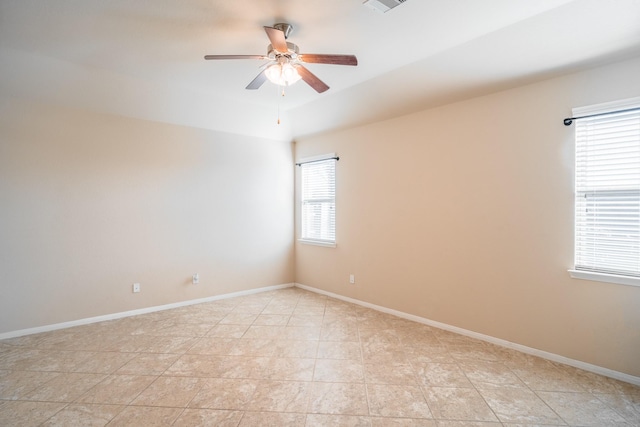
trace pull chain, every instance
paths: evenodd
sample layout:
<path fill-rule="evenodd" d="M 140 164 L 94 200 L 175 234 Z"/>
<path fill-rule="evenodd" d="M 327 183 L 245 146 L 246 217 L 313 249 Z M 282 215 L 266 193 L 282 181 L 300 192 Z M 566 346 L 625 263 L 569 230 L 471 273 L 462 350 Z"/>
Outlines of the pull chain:
<path fill-rule="evenodd" d="M 278 97 L 277 108 L 277 122 L 278 126 L 281 122 L 280 115 L 280 110 L 281 98 L 285 96 L 285 86 L 277 86 L 278 93 L 279 92 L 281 87 L 281 92 Z"/>

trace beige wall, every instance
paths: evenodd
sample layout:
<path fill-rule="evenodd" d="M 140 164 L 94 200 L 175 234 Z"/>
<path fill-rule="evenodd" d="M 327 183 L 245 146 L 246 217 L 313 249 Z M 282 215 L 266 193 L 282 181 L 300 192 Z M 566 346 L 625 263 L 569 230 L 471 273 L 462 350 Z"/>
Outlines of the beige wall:
<path fill-rule="evenodd" d="M 266 286 L 293 282 L 293 177 L 291 143 L 247 137 L 24 102 L 3 98 L 0 102 L 0 333 Z M 131 289 L 133 282 L 141 282 L 142 292 L 134 295 Z M 190 285 L 192 273 L 200 273 L 200 285 Z"/>
<path fill-rule="evenodd" d="M 570 108 L 640 95 L 640 58 L 534 84 L 366 126 L 298 139 L 295 148 L 296 159 L 335 151 L 341 157 L 337 165 L 337 248 L 330 248 L 296 244 L 296 279 L 299 283 L 636 376 L 640 376 L 640 287 L 635 287 L 571 279 L 567 272 L 573 261 L 573 128 L 563 126 L 562 119 L 572 114 Z M 349 273 L 355 274 L 356 284 L 348 284 Z M 299 233 L 299 210 L 295 226 Z"/>

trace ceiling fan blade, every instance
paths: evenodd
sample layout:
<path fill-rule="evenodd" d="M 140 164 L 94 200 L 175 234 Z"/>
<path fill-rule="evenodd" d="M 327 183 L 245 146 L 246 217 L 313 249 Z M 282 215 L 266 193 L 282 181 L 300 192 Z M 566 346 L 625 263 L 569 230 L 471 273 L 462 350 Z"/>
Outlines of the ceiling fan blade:
<path fill-rule="evenodd" d="M 204 58 L 206 60 L 219 60 L 240 59 L 267 59 L 267 57 L 263 55 L 205 55 Z"/>
<path fill-rule="evenodd" d="M 285 35 L 283 31 L 276 28 L 270 27 L 265 26 L 264 28 L 270 41 L 273 48 L 279 52 L 284 53 L 288 52 L 288 47 L 286 41 Z"/>
<path fill-rule="evenodd" d="M 321 93 L 329 89 L 329 86 L 323 82 L 303 65 L 298 64 L 294 66 L 303 80 L 319 93 Z"/>
<path fill-rule="evenodd" d="M 247 85 L 246 89 L 251 90 L 256 90 L 260 88 L 267 79 L 267 77 L 264 69 Z"/>
<path fill-rule="evenodd" d="M 356 56 L 352 55 L 326 54 L 301 54 L 297 57 L 301 62 L 310 63 L 332 64 L 337 65 L 342 65 L 357 66 L 358 62 Z"/>

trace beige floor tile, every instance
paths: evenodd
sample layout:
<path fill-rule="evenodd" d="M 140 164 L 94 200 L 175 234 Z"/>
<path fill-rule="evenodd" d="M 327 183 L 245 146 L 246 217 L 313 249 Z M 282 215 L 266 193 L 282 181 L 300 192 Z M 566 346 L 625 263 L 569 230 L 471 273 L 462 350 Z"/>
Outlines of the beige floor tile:
<path fill-rule="evenodd" d="M 24 396 L 24 400 L 58 402 L 72 402 L 104 379 L 107 375 L 97 374 L 73 373 L 62 373 L 46 383 Z"/>
<path fill-rule="evenodd" d="M 246 339 L 284 339 L 284 330 L 286 326 L 272 325 L 250 325 L 246 330 L 243 336 Z"/>
<path fill-rule="evenodd" d="M 73 372 L 110 374 L 122 367 L 128 362 L 132 360 L 136 355 L 135 353 L 107 352 L 98 352 L 73 369 Z"/>
<path fill-rule="evenodd" d="M 359 342 L 324 341 L 319 341 L 318 346 L 317 357 L 325 359 L 343 359 L 362 360 L 362 356 Z"/>
<path fill-rule="evenodd" d="M 625 423 L 625 419 L 619 414 L 604 403 L 592 394 L 588 393 L 545 392 L 537 392 L 538 396 L 545 402 L 566 422 L 571 425 L 590 426 L 605 426 Z"/>
<path fill-rule="evenodd" d="M 186 407 L 193 398 L 200 390 L 205 381 L 199 378 L 177 377 L 159 377 L 143 391 L 139 395 L 131 404 L 138 406 L 153 406 L 176 407 Z"/>
<path fill-rule="evenodd" d="M 105 404 L 113 404 L 126 405 L 130 403 L 143 391 L 152 383 L 156 380 L 157 376 L 117 375 L 109 376 L 88 391 L 76 401 L 82 403 Z"/>
<path fill-rule="evenodd" d="M 294 358 L 274 358 L 270 359 L 265 371 L 264 378 L 275 380 L 287 380 L 310 381 L 313 379 L 314 373 L 314 365 L 316 365 L 316 359 Z"/>
<path fill-rule="evenodd" d="M 506 366 L 500 362 L 477 361 L 466 361 L 459 363 L 459 366 L 471 383 L 480 387 L 484 386 L 511 387 L 526 387 L 524 383 Z"/>
<path fill-rule="evenodd" d="M 117 415 L 114 418 L 109 424 L 109 427 L 153 426 L 157 427 L 171 426 L 183 411 L 182 408 L 153 407 L 135 406 L 128 406 Z"/>
<path fill-rule="evenodd" d="M 144 375 L 161 375 L 181 357 L 179 355 L 171 354 L 151 354 L 145 353 L 137 354 L 133 353 L 134 357 L 130 361 L 126 363 L 115 372 L 117 374 Z"/>
<path fill-rule="evenodd" d="M 585 390 L 592 393 L 611 394 L 640 393 L 640 387 L 635 387 L 631 384 L 627 383 L 600 375 L 568 366 L 559 367 L 557 368 L 565 371 Z"/>
<path fill-rule="evenodd" d="M 322 328 L 338 328 L 353 329 L 357 332 L 358 323 L 356 314 L 352 312 L 347 313 L 341 312 L 332 311 L 330 309 L 325 312 L 323 319 Z"/>
<path fill-rule="evenodd" d="M 358 360 L 348 359 L 344 360 L 332 359 L 317 359 L 315 365 L 315 370 L 313 376 L 314 381 L 333 382 L 345 382 L 356 383 L 364 382 L 364 368 L 362 362 Z"/>
<path fill-rule="evenodd" d="M 268 304 L 260 314 L 261 315 L 276 315 L 287 316 L 287 321 L 289 316 L 292 314 L 295 309 L 295 305 L 281 304 Z M 254 324 L 259 324 L 258 322 Z"/>
<path fill-rule="evenodd" d="M 218 323 L 212 323 L 205 322 L 201 323 L 175 323 L 158 328 L 155 328 L 148 334 L 154 336 L 166 336 L 189 337 L 200 337 L 205 335 Z"/>
<path fill-rule="evenodd" d="M 485 343 L 479 340 L 449 331 L 435 328 L 434 327 L 433 331 L 436 336 L 441 343 L 454 345 L 484 345 Z"/>
<path fill-rule="evenodd" d="M 435 335 L 435 332 L 438 331 L 438 328 L 399 317 L 391 316 L 388 322 L 391 327 L 399 331 L 403 329 L 407 329 L 410 331 L 417 333 L 430 333 Z"/>
<path fill-rule="evenodd" d="M 26 364 L 36 360 L 44 351 L 42 350 L 10 346 L 6 346 L 0 355 L 0 369 L 5 370 L 17 370 Z"/>
<path fill-rule="evenodd" d="M 237 427 L 244 413 L 238 411 L 214 410 L 210 409 L 187 409 L 177 418 L 172 427 Z"/>
<path fill-rule="evenodd" d="M 350 326 L 335 325 L 331 324 L 332 325 L 323 325 L 320 332 L 320 340 L 325 341 L 359 342 L 359 334 L 356 325 Z"/>
<path fill-rule="evenodd" d="M 243 313 L 259 315 L 266 307 L 267 303 L 255 302 L 255 303 L 250 301 L 246 302 L 242 301 L 237 306 L 233 308 L 232 313 Z"/>
<path fill-rule="evenodd" d="M 469 388 L 429 387 L 424 387 L 423 390 L 425 397 L 434 418 L 439 419 L 475 421 L 499 421 L 481 396 L 475 389 Z"/>
<path fill-rule="evenodd" d="M 119 413 L 125 408 L 124 406 L 112 405 L 71 404 L 66 407 L 43 423 L 41 427 L 52 427 L 56 426 L 73 427 L 100 427 L 105 426 Z"/>
<path fill-rule="evenodd" d="M 310 315 L 323 316 L 325 310 L 324 306 L 320 305 L 297 305 L 292 314 L 293 316 L 302 315 L 302 316 L 306 315 Z"/>
<path fill-rule="evenodd" d="M 247 409 L 251 411 L 286 412 L 295 412 L 304 413 L 308 405 L 311 383 L 307 382 L 285 381 L 261 381 L 258 385 L 250 401 L 247 405 Z"/>
<path fill-rule="evenodd" d="M 410 346 L 405 346 L 403 349 L 406 359 L 410 364 L 417 365 L 427 363 L 451 363 L 453 359 L 444 345 L 424 346 L 418 346 L 412 345 Z"/>
<path fill-rule="evenodd" d="M 135 344 L 136 336 L 124 336 L 106 331 L 103 333 L 95 333 L 79 334 L 77 339 L 75 342 L 75 349 L 82 350 L 100 352 L 135 352 Z"/>
<path fill-rule="evenodd" d="M 119 335 L 115 336 L 111 335 L 106 337 L 104 343 L 98 345 L 99 347 L 98 351 L 117 351 L 130 353 L 145 352 L 149 352 L 158 353 L 158 351 L 150 351 L 153 346 L 157 347 L 156 341 L 162 338 L 145 334 L 143 335 L 131 335 L 123 336 Z M 94 337 L 97 339 L 103 338 L 99 336 Z M 90 348 L 94 348 L 92 344 Z"/>
<path fill-rule="evenodd" d="M 357 320 L 358 326 L 360 329 L 383 330 L 391 328 L 391 322 L 384 318 L 380 318 L 372 317 L 362 318 L 359 316 Z"/>
<path fill-rule="evenodd" d="M 15 345 L 31 347 L 36 347 L 42 349 L 55 349 L 62 350 L 75 348 L 73 344 L 78 335 L 74 328 L 68 328 L 70 329 L 65 329 L 14 338 L 6 341 L 7 342 L 13 342 Z"/>
<path fill-rule="evenodd" d="M 432 418 L 431 412 L 419 387 L 415 386 L 383 385 L 369 384 L 366 386 L 369 400 L 370 413 L 372 416 L 393 417 L 420 418 Z"/>
<path fill-rule="evenodd" d="M 24 362 L 15 367 L 15 369 L 37 371 L 68 372 L 73 372 L 76 367 L 96 354 L 92 352 L 76 351 L 45 350 L 40 352 L 39 356 Z"/>
<path fill-rule="evenodd" d="M 239 325 L 229 324 L 221 325 L 219 324 L 210 329 L 206 335 L 211 337 L 228 338 L 241 338 L 246 333 L 249 328 L 249 325 Z"/>
<path fill-rule="evenodd" d="M 449 332 L 299 289 L 291 288 L 149 313 L 143 315 L 0 341 L 0 426 L 59 425 L 94 425 L 125 426 L 182 425 L 302 426 L 443 427 L 515 427 L 585 425 L 640 425 L 640 387 Z"/>
<path fill-rule="evenodd" d="M 0 401 L 0 426 L 14 426 L 25 427 L 38 426 L 66 406 L 60 403 L 42 402 L 12 401 Z"/>
<path fill-rule="evenodd" d="M 404 327 L 399 329 L 395 329 L 397 337 L 399 338 L 401 344 L 409 346 L 435 346 L 440 345 L 440 342 L 435 334 L 431 331 L 408 327 Z"/>
<path fill-rule="evenodd" d="M 334 414 L 357 415 L 369 415 L 366 391 L 364 384 L 344 383 L 313 383 L 309 408 L 309 413 Z"/>
<path fill-rule="evenodd" d="M 211 311 L 227 313 L 234 309 L 239 303 L 238 298 L 229 298 L 231 299 L 226 299 L 209 302 L 203 304 L 203 308 L 204 307 Z"/>
<path fill-rule="evenodd" d="M 204 337 L 187 350 L 187 354 L 214 355 L 227 355 L 231 354 L 234 347 L 239 340 L 240 339 L 228 338 Z"/>
<path fill-rule="evenodd" d="M 254 325 L 271 326 L 284 326 L 288 323 L 290 316 L 289 314 L 260 314 L 253 323 Z M 291 308 L 291 312 L 294 310 Z M 267 307 L 265 311 L 269 308 Z"/>
<path fill-rule="evenodd" d="M 246 412 L 243 417 L 238 427 L 305 427 L 305 414 L 287 413 L 253 412 Z"/>
<path fill-rule="evenodd" d="M 637 390 L 628 394 L 595 394 L 595 396 L 630 422 L 636 422 L 640 425 L 640 386 Z"/>
<path fill-rule="evenodd" d="M 424 364 L 413 365 L 414 370 L 421 385 L 425 386 L 448 387 L 474 387 L 457 364 L 449 363 L 426 363 Z"/>
<path fill-rule="evenodd" d="M 245 410 L 259 384 L 259 380 L 237 379 L 212 378 L 204 380 L 203 386 L 191 401 L 188 407 L 197 408 L 221 409 L 238 410 Z"/>
<path fill-rule="evenodd" d="M 166 369 L 165 374 L 173 376 L 202 377 L 220 377 L 226 372 L 227 366 L 227 356 L 188 355 L 182 356 Z"/>
<path fill-rule="evenodd" d="M 257 314 L 241 312 L 232 312 L 228 314 L 223 318 L 219 321 L 219 325 L 250 325 L 254 323 L 258 316 Z"/>
<path fill-rule="evenodd" d="M 32 391 L 58 376 L 60 375 L 60 373 L 54 372 L 41 372 L 19 371 L 5 371 L 0 377 L 0 399 L 9 400 L 15 400 L 23 397 L 28 393 Z"/>
<path fill-rule="evenodd" d="M 178 315 L 172 318 L 179 323 L 198 323 L 210 325 L 211 327 L 216 325 L 221 319 L 225 317 L 227 313 L 225 311 L 224 313 L 210 310 L 203 308 L 193 307 L 189 307 L 186 309 L 190 310 Z"/>
<path fill-rule="evenodd" d="M 563 371 L 553 366 L 545 365 L 546 366 L 531 368 L 512 368 L 513 372 L 531 389 L 537 391 L 583 392 L 586 391 L 575 377 L 566 371 Z"/>
<path fill-rule="evenodd" d="M 259 357 L 257 356 L 265 357 L 272 356 L 274 352 L 273 344 L 273 340 L 267 339 L 237 339 L 229 350 L 228 355 L 237 356 L 250 356 Z"/>
<path fill-rule="evenodd" d="M 379 343 L 400 345 L 399 339 L 395 330 L 389 329 L 363 329 L 360 325 L 359 330 L 359 338 L 362 343 Z"/>
<path fill-rule="evenodd" d="M 365 416 L 341 415 L 311 414 L 307 415 L 305 427 L 325 427 L 329 426 L 336 427 L 370 427 L 372 426 L 370 418 Z"/>
<path fill-rule="evenodd" d="M 421 419 L 399 418 L 390 418 L 372 417 L 371 419 L 372 427 L 439 427 L 434 420 Z"/>
<path fill-rule="evenodd" d="M 502 423 L 538 424 L 563 425 L 563 420 L 556 413 L 533 392 L 527 389 L 507 387 L 498 388 L 492 387 L 490 388 L 480 388 L 479 391 L 489 406 L 497 416 Z"/>
<path fill-rule="evenodd" d="M 272 362 L 273 358 L 263 357 L 231 356 L 227 356 L 223 358 L 222 372 L 218 375 L 211 375 L 214 376 L 228 378 L 239 378 L 262 379 L 266 378 L 268 375 L 270 366 Z"/>
<path fill-rule="evenodd" d="M 373 384 L 385 384 L 408 385 L 418 385 L 415 373 L 411 365 L 406 363 L 405 364 L 388 362 L 381 362 L 377 363 L 365 363 L 365 382 Z"/>
<path fill-rule="evenodd" d="M 163 353 L 182 354 L 187 352 L 193 345 L 197 343 L 199 339 L 194 337 L 166 336 L 149 336 L 149 341 L 138 351 L 150 353 Z"/>
<path fill-rule="evenodd" d="M 538 426 L 534 424 L 504 424 L 497 422 L 479 422 L 461 421 L 443 420 L 439 420 L 434 423 L 438 427 L 508 427 L 506 426 L 515 427 L 550 427 L 550 425 Z"/>
<path fill-rule="evenodd" d="M 381 342 L 362 342 L 361 347 L 362 355 L 365 362 L 372 363 L 384 362 L 399 363 L 407 363 L 408 361 L 404 350 L 401 345 Z"/>
<path fill-rule="evenodd" d="M 313 340 L 318 341 L 320 338 L 321 327 L 294 326 L 286 326 L 283 331 L 283 335 L 277 339 L 292 340 Z"/>
<path fill-rule="evenodd" d="M 456 343 L 452 344 L 447 344 L 447 348 L 454 360 L 463 361 L 499 361 L 499 356 L 494 351 L 492 346 L 487 345 L 486 343 L 474 344 L 460 344 Z"/>
<path fill-rule="evenodd" d="M 316 358 L 318 347 L 318 341 L 312 340 L 272 340 L 270 344 L 272 351 L 272 356 L 278 357 L 301 358 Z"/>
<path fill-rule="evenodd" d="M 290 317 L 287 326 L 313 327 L 318 328 L 322 326 L 324 315 L 309 315 L 295 314 Z"/>

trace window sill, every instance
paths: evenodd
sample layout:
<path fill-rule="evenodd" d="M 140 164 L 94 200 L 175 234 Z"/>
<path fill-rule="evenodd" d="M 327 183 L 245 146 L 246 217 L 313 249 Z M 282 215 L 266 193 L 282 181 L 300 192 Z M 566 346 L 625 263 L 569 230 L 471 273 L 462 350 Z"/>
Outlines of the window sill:
<path fill-rule="evenodd" d="M 610 283 L 633 286 L 640 286 L 640 278 L 603 273 L 592 272 L 588 271 L 578 270 L 568 270 L 571 277 L 576 279 L 587 280 Z"/>
<path fill-rule="evenodd" d="M 335 248 L 337 243 L 333 242 L 323 241 L 304 239 L 298 239 L 298 242 L 308 245 L 320 246 L 327 247 L 331 247 Z"/>

